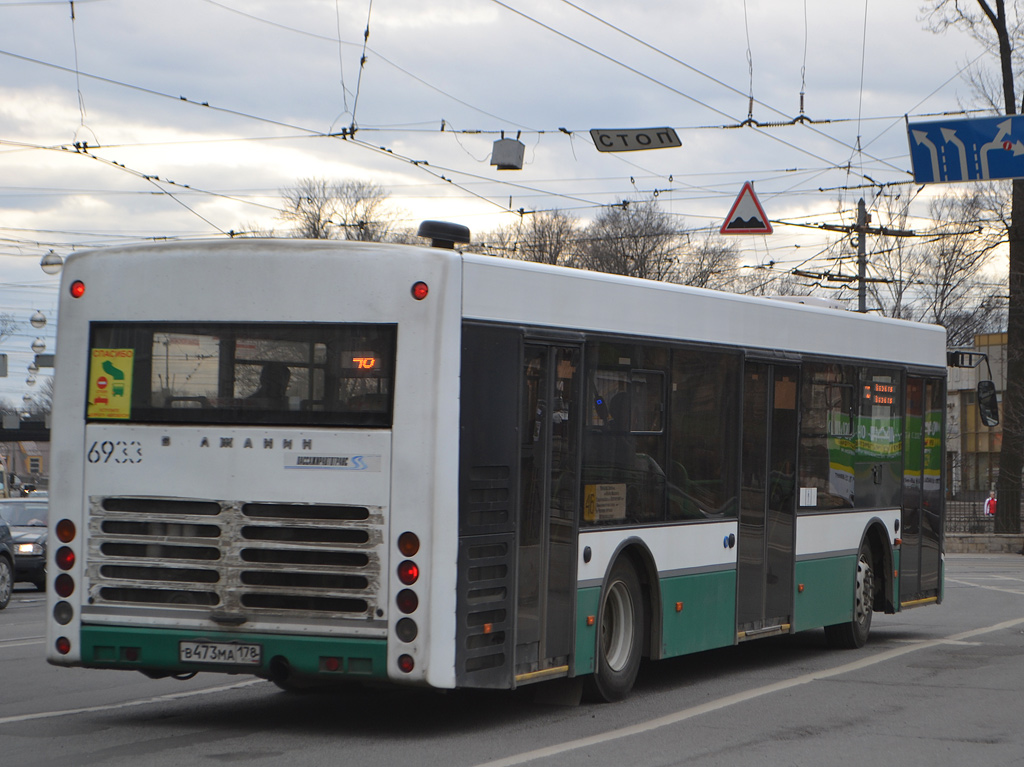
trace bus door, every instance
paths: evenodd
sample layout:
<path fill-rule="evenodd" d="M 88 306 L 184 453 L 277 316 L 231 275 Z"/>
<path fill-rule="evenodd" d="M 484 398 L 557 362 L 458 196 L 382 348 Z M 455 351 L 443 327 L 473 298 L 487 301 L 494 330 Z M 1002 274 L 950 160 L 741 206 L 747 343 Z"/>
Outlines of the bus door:
<path fill-rule="evenodd" d="M 575 585 L 575 553 L 581 401 L 580 394 L 580 346 L 527 342 L 524 348 L 520 438 L 520 500 L 518 522 L 518 582 L 515 672 L 518 682 L 549 672 L 554 675 L 567 670 L 572 646 Z"/>
<path fill-rule="evenodd" d="M 906 410 L 903 488 L 903 502 L 900 536 L 900 603 L 906 605 L 923 601 L 936 601 L 940 595 L 940 559 L 943 517 L 942 470 L 944 448 L 942 442 L 944 406 L 942 380 L 909 376 L 906 383 Z"/>
<path fill-rule="evenodd" d="M 798 366 L 748 360 L 745 364 L 742 439 L 742 496 L 738 531 L 737 598 L 737 635 L 739 640 L 765 634 L 787 632 L 792 620 L 794 566 L 798 425 Z"/>

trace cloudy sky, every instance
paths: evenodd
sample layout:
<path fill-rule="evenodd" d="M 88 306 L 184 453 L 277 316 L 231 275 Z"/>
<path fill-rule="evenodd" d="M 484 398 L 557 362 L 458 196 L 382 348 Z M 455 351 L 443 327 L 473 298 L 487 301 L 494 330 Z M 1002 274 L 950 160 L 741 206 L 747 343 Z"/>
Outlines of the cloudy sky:
<path fill-rule="evenodd" d="M 905 119 L 941 119 L 976 104 L 960 73 L 983 53 L 965 34 L 927 32 L 917 2 L 882 0 L 430 0 L 0 0 L 0 311 L 14 314 L 22 329 L 0 346 L 10 357 L 10 377 L 0 380 L 0 397 L 21 401 L 32 340 L 41 334 L 52 352 L 58 278 L 43 275 L 38 260 L 47 253 L 153 240 L 225 237 L 228 233 L 282 227 L 280 190 L 305 177 L 368 180 L 384 186 L 411 226 L 425 218 L 458 221 L 478 235 L 515 220 L 516 212 L 559 209 L 589 220 L 605 206 L 652 195 L 687 228 L 720 227 L 744 181 L 751 180 L 776 233 L 734 238 L 746 264 L 824 267 L 820 254 L 828 236 L 815 225 L 852 223 L 860 196 L 875 207 L 880 193 L 914 196 L 917 226 L 927 227 L 927 198 L 937 190 L 912 185 Z M 673 126 L 683 143 L 680 148 L 617 154 L 596 152 L 589 130 Z M 519 172 L 490 166 L 491 147 L 502 133 L 525 143 L 525 168 Z M 38 308 L 52 321 L 40 332 L 27 319 Z"/>

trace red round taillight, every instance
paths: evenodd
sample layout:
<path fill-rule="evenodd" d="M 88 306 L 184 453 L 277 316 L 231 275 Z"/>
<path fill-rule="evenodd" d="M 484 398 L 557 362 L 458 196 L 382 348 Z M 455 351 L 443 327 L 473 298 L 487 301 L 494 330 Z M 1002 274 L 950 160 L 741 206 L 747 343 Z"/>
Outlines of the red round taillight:
<path fill-rule="evenodd" d="M 69 639 L 65 637 L 60 637 L 56 640 L 55 645 L 57 652 L 63 655 L 67 655 L 71 649 L 71 644 Z"/>
<path fill-rule="evenodd" d="M 398 567 L 398 576 L 400 581 L 405 585 L 412 585 L 418 580 L 419 572 L 419 568 L 417 564 L 411 560 L 404 560 Z"/>
<path fill-rule="evenodd" d="M 406 557 L 410 557 L 415 556 L 418 552 L 420 547 L 420 543 L 417 535 L 411 532 L 403 532 L 398 539 L 398 550 Z"/>
<path fill-rule="evenodd" d="M 415 664 L 413 658 L 407 654 L 402 654 L 397 661 L 399 670 L 405 673 L 410 673 L 414 668 Z"/>
<path fill-rule="evenodd" d="M 411 614 L 418 608 L 418 598 L 415 592 L 409 589 L 403 589 L 396 595 L 396 603 L 400 611 L 405 614 Z"/>
<path fill-rule="evenodd" d="M 57 523 L 56 530 L 57 538 L 64 543 L 69 543 L 74 539 L 76 532 L 75 524 L 71 520 L 63 519 Z"/>
<path fill-rule="evenodd" d="M 424 282 L 418 281 L 412 286 L 411 293 L 415 300 L 422 300 L 426 298 L 429 291 L 429 286 Z"/>
<path fill-rule="evenodd" d="M 58 549 L 55 556 L 55 561 L 58 567 L 62 570 L 69 570 L 74 566 L 76 557 L 74 552 L 71 548 L 64 546 Z"/>
<path fill-rule="evenodd" d="M 62 598 L 67 598 L 74 592 L 75 584 L 71 576 L 66 573 L 59 574 L 54 582 L 54 589 L 58 596 Z"/>
<path fill-rule="evenodd" d="M 71 283 L 69 290 L 70 294 L 73 298 L 81 298 L 85 292 L 85 285 L 83 281 L 80 280 L 76 280 Z"/>

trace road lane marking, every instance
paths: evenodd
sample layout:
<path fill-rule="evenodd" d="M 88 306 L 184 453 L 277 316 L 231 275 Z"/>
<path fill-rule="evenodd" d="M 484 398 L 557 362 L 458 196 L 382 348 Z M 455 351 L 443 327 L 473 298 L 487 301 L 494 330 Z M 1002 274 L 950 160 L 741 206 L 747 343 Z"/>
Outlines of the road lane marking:
<path fill-rule="evenodd" d="M 0 725 L 80 714 L 116 710 L 176 700 L 238 689 L 265 682 L 265 680 L 257 678 L 237 683 L 211 688 L 169 694 L 147 698 L 102 705 L 34 713 L 4 717 L 0 717 Z"/>
<path fill-rule="evenodd" d="M 4 649 L 10 647 L 19 647 L 32 645 L 43 644 L 46 638 L 42 636 L 32 637 L 16 638 L 4 640 L 0 640 L 0 649 Z"/>
<path fill-rule="evenodd" d="M 829 669 L 809 673 L 778 682 L 728 696 L 667 715 L 593 736 L 573 740 L 491 761 L 480 763 L 475 767 L 514 767 L 537 760 L 645 733 L 774 693 L 867 668 L 923 649 L 929 649 L 952 643 L 960 643 L 981 635 L 1015 627 L 1024 624 L 1024 617 L 938 639 L 925 640 L 879 653 L 872 656 Z"/>
<path fill-rule="evenodd" d="M 977 583 L 945 577 L 946 583 L 954 583 L 960 585 L 976 588 L 995 591 L 1010 594 L 1024 596 L 1024 590 L 1003 588 L 995 586 L 984 585 Z"/>

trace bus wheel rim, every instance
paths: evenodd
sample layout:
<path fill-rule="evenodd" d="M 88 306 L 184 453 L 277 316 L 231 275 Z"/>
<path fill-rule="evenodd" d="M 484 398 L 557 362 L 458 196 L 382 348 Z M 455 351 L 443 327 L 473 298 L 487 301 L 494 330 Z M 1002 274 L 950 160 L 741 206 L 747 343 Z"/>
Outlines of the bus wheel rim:
<path fill-rule="evenodd" d="M 862 558 L 858 563 L 856 580 L 855 603 L 855 621 L 862 626 L 870 616 L 873 591 L 873 574 L 870 565 Z"/>
<path fill-rule="evenodd" d="M 611 671 L 620 672 L 627 664 L 631 653 L 634 629 L 632 600 L 627 587 L 622 581 L 617 581 L 609 587 L 605 608 L 602 630 L 604 638 L 605 660 Z"/>

